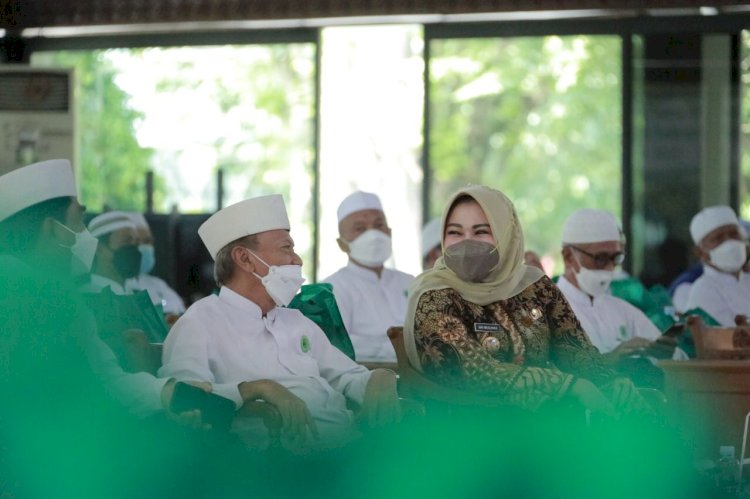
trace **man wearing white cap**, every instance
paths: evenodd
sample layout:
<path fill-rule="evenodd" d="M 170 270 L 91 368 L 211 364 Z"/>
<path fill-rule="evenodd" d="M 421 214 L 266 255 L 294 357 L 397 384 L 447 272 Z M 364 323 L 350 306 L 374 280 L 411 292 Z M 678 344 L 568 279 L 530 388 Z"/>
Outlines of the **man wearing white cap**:
<path fill-rule="evenodd" d="M 154 240 L 148 223 L 142 214 L 132 212 L 128 214 L 136 229 L 138 248 L 141 256 L 139 274 L 125 282 L 125 290 L 129 292 L 142 290 L 146 290 L 154 304 L 161 304 L 165 313 L 169 315 L 179 315 L 185 312 L 185 306 L 182 299 L 164 280 L 150 274 L 155 264 Z"/>
<path fill-rule="evenodd" d="M 292 448 L 336 445 L 353 435 L 353 416 L 346 406 L 347 397 L 363 405 L 365 411 L 374 418 L 377 414 L 385 422 L 397 418 L 400 412 L 393 372 L 381 370 L 370 371 L 354 362 L 330 344 L 322 330 L 297 310 L 286 308 L 304 280 L 301 276 L 301 259 L 295 252 L 283 198 L 279 194 L 249 199 L 222 209 L 201 225 L 198 232 L 215 262 L 214 273 L 220 292 L 194 303 L 172 328 L 165 342 L 161 374 L 182 379 L 200 379 L 211 382 L 216 393 L 234 401 L 239 409 L 245 401 L 264 400 L 279 408 L 283 422 L 282 443 Z M 265 445 L 258 422 L 235 418 L 235 430 L 251 445 Z M 324 438 L 317 442 L 310 437 L 318 434 Z"/>
<path fill-rule="evenodd" d="M 729 206 L 713 206 L 704 209 L 694 216 L 690 225 L 691 236 L 696 246 L 695 251 L 703 266 L 703 274 L 691 285 L 687 309 L 700 308 L 707 312 L 723 326 L 734 326 L 736 315 L 744 315 L 750 318 L 750 275 L 741 271 L 747 260 L 747 249 L 739 221 L 734 211 Z"/>
<path fill-rule="evenodd" d="M 565 221 L 562 233 L 562 253 L 565 269 L 557 284 L 569 303 L 591 341 L 611 364 L 616 365 L 626 357 L 642 352 L 662 335 L 654 324 L 638 309 L 627 302 L 610 294 L 609 287 L 615 275 L 615 267 L 622 263 L 624 256 L 621 234 L 616 218 L 611 214 L 602 210 L 584 208 L 576 211 Z"/>
<path fill-rule="evenodd" d="M 64 281 L 71 280 L 71 275 L 80 276 L 89 272 L 98 244 L 97 239 L 85 228 L 83 221 L 84 208 L 78 203 L 75 180 L 70 162 L 66 160 L 49 160 L 20 168 L 0 177 L 0 252 L 5 260 L 3 268 L 18 268 L 22 266 L 54 274 Z M 157 378 L 145 372 L 127 373 L 121 369 L 113 353 L 98 337 L 93 318 L 76 299 L 71 288 L 66 299 L 71 306 L 81 306 L 76 312 L 79 321 L 70 332 L 81 340 L 79 344 L 86 346 L 88 358 L 94 372 L 102 377 L 119 401 L 132 412 L 141 417 L 151 416 L 169 407 L 175 380 Z M 7 259 L 13 259 L 16 264 L 8 264 Z M 47 313 L 39 310 L 41 317 Z"/>
<path fill-rule="evenodd" d="M 348 255 L 349 261 L 347 265 L 324 280 L 332 284 L 335 297 L 345 326 L 349 334 L 357 361 L 396 362 L 396 356 L 387 334 L 387 329 L 392 326 L 402 326 L 405 318 L 407 302 L 407 290 L 414 278 L 406 273 L 384 267 L 385 261 L 392 255 L 391 233 L 380 200 L 375 194 L 357 191 L 345 198 L 338 208 L 339 237 L 337 241 L 340 249 Z"/>
<path fill-rule="evenodd" d="M 125 288 L 126 280 L 137 276 L 140 268 L 140 253 L 137 246 L 137 239 L 136 228 L 128 213 L 120 211 L 110 211 L 94 217 L 88 224 L 88 228 L 92 235 L 99 240 L 93 266 L 90 282 L 84 287 L 82 291 L 96 293 L 108 287 L 116 294 L 130 294 Z"/>
<path fill-rule="evenodd" d="M 441 241 L 442 241 L 441 226 L 441 222 L 440 218 L 434 218 L 425 225 L 422 230 L 422 262 L 423 270 L 428 270 L 432 268 L 435 262 L 442 254 Z"/>

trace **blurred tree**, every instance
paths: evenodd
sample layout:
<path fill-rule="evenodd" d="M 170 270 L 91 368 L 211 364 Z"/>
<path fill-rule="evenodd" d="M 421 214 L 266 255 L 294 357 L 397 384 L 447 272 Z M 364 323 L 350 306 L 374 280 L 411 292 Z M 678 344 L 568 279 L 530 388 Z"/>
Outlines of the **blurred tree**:
<path fill-rule="evenodd" d="M 743 31 L 742 36 L 741 59 L 741 123 L 740 156 L 741 166 L 740 195 L 740 217 L 746 220 L 750 220 L 750 35 L 747 31 Z"/>
<path fill-rule="evenodd" d="M 524 227 L 527 248 L 558 258 L 562 223 L 573 210 L 586 206 L 606 209 L 620 215 L 621 130 L 620 41 L 618 37 L 563 36 L 529 38 L 466 39 L 433 41 L 431 68 L 431 164 L 433 171 L 431 216 L 437 215 L 443 208 L 442 203 L 452 191 L 468 183 L 481 183 L 500 189 L 513 200 Z"/>
<path fill-rule="evenodd" d="M 106 208 L 142 211 L 146 210 L 146 172 L 151 169 L 153 150 L 139 145 L 135 135 L 135 125 L 144 115 L 130 107 L 129 96 L 116 83 L 117 71 L 108 59 L 105 51 L 63 51 L 34 53 L 34 65 L 70 68 L 74 69 L 77 166 L 77 174 L 81 199 L 88 207 L 89 211 L 98 212 Z M 155 205 L 164 198 L 165 186 L 163 180 L 155 175 Z"/>

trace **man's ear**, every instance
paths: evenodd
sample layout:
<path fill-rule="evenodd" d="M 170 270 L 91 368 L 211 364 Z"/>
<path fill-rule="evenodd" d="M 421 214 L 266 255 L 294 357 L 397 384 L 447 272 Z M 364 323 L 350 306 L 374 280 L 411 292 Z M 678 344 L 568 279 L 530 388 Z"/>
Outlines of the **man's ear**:
<path fill-rule="evenodd" d="M 573 255 L 573 251 L 570 247 L 566 246 L 562 248 L 561 253 L 563 259 L 564 267 L 566 268 L 570 268 L 575 271 L 579 271 L 578 263 Z"/>
<path fill-rule="evenodd" d="M 709 253 L 704 250 L 699 246 L 697 246 L 697 245 L 693 247 L 693 253 L 698 260 L 702 262 L 710 262 L 710 257 Z"/>
<path fill-rule="evenodd" d="M 340 237 L 336 239 L 338 245 L 342 252 L 349 254 L 349 247 L 348 242 L 343 239 L 343 238 Z"/>
<path fill-rule="evenodd" d="M 255 262 L 250 256 L 249 252 L 246 251 L 244 247 L 238 245 L 231 249 L 230 255 L 236 267 L 240 268 L 247 272 L 255 272 L 256 268 Z"/>

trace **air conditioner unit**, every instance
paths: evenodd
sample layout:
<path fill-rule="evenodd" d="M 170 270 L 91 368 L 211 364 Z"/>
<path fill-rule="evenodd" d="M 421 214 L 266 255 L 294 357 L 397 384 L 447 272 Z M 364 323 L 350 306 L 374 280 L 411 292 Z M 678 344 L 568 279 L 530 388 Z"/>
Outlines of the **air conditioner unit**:
<path fill-rule="evenodd" d="M 0 175 L 27 164 L 48 159 L 65 158 L 74 162 L 74 123 L 72 70 L 47 69 L 18 65 L 0 65 Z"/>

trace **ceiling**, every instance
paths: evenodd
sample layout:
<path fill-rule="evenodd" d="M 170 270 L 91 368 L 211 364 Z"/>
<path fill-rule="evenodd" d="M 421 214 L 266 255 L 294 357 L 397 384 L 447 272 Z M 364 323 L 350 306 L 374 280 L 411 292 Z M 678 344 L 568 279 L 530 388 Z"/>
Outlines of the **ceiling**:
<path fill-rule="evenodd" d="M 23 28 L 171 23 L 230 21 L 256 21 L 374 16 L 396 16 L 441 14 L 445 15 L 458 14 L 500 12 L 581 10 L 598 9 L 646 12 L 650 9 L 697 9 L 703 6 L 723 7 L 747 5 L 747 2 L 706 0 L 663 0 L 656 2 L 636 0 L 386 0 L 0 0 L 0 27 L 12 32 Z"/>

